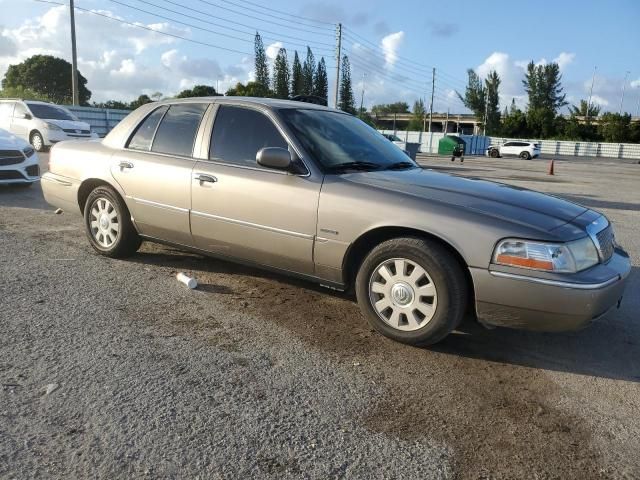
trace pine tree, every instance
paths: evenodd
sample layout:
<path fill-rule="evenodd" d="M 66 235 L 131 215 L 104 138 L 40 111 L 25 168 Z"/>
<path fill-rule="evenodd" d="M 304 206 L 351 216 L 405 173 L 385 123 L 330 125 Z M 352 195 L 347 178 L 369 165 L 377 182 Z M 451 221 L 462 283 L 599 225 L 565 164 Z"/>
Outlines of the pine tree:
<path fill-rule="evenodd" d="M 260 35 L 257 31 L 254 39 L 255 57 L 255 81 L 263 86 L 267 91 L 269 88 L 269 71 L 267 63 L 267 59 L 263 43 Z"/>
<path fill-rule="evenodd" d="M 531 135 L 547 138 L 555 134 L 556 119 L 559 109 L 568 104 L 561 83 L 562 78 L 558 64 L 554 63 L 543 65 L 535 65 L 533 61 L 528 64 L 523 85 L 528 96 L 527 120 Z"/>
<path fill-rule="evenodd" d="M 292 66 L 291 83 L 291 93 L 293 96 L 302 95 L 303 93 L 303 72 L 302 65 L 299 59 L 298 53 L 299 52 L 295 51 L 294 58 Z"/>
<path fill-rule="evenodd" d="M 303 95 L 313 95 L 314 89 L 313 85 L 316 68 L 315 58 L 310 48 L 307 46 L 307 54 L 306 59 L 303 65 Z"/>
<path fill-rule="evenodd" d="M 288 99 L 289 97 L 289 90 L 290 78 L 289 67 L 287 57 L 286 49 L 280 48 L 274 62 L 273 77 L 273 89 L 275 98 Z"/>
<path fill-rule="evenodd" d="M 328 100 L 328 79 L 325 61 L 323 56 L 317 66 L 313 83 L 313 95 Z"/>
<path fill-rule="evenodd" d="M 496 71 L 490 71 L 485 80 L 486 110 L 486 131 L 487 135 L 494 135 L 498 133 L 500 129 L 501 114 L 499 108 L 499 88 L 501 81 L 499 76 Z"/>
<path fill-rule="evenodd" d="M 455 92 L 466 107 L 473 112 L 476 118 L 480 119 L 484 118 L 485 104 L 485 90 L 479 77 L 473 69 L 467 69 L 468 81 L 464 96 L 458 92 Z"/>
<path fill-rule="evenodd" d="M 355 103 L 353 90 L 351 80 L 351 74 L 350 63 L 348 58 L 345 54 L 342 59 L 341 78 L 339 92 L 339 109 L 351 114 L 355 114 Z"/>

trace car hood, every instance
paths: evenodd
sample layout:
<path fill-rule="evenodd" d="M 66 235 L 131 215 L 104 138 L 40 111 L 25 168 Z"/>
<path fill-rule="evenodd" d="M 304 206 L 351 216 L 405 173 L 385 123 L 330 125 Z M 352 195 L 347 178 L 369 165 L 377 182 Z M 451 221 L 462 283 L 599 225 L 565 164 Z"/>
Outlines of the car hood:
<path fill-rule="evenodd" d="M 26 141 L 14 135 L 6 130 L 0 129 L 0 150 L 12 150 L 14 149 L 21 150 L 29 145 Z"/>
<path fill-rule="evenodd" d="M 50 123 L 51 123 L 63 129 L 86 130 L 90 130 L 90 126 L 88 123 L 80 121 L 65 120 L 51 119 L 40 119 Z"/>
<path fill-rule="evenodd" d="M 469 178 L 441 173 L 426 169 L 412 169 L 399 171 L 359 172 L 342 176 L 343 180 L 357 184 L 393 191 L 471 210 L 490 216 L 533 227 L 546 231 L 550 231 L 568 223 L 587 211 L 586 207 L 552 196 L 526 189 L 476 178 Z"/>

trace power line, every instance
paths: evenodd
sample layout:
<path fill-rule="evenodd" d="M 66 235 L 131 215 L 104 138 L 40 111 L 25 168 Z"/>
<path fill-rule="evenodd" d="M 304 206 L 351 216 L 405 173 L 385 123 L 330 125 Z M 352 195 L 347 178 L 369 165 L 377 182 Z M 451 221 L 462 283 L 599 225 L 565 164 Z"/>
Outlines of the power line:
<path fill-rule="evenodd" d="M 156 13 L 151 12 L 125 3 L 118 0 L 109 0 L 109 1 L 140 12 L 156 17 L 186 26 L 213 34 L 240 41 L 250 43 L 254 43 L 253 39 L 238 37 L 224 33 L 222 33 L 190 23 L 175 19 Z M 223 26 L 212 22 L 208 22 L 186 14 L 167 9 L 172 12 L 186 17 L 195 19 L 205 23 L 226 28 L 253 36 L 253 33 L 245 32 L 235 29 Z M 156 6 L 143 0 L 138 0 L 151 5 Z M 305 46 L 307 45 L 297 44 L 300 46 Z M 323 50 L 329 52 L 331 50 Z"/>
<path fill-rule="evenodd" d="M 286 15 L 294 18 L 312 22 L 321 23 L 327 25 L 331 25 L 331 27 L 321 27 L 317 25 L 309 25 L 302 23 L 298 22 L 299 25 L 305 25 L 314 28 L 323 28 L 329 30 L 333 30 L 335 25 L 332 23 L 309 18 L 293 14 L 279 10 L 268 7 L 245 0 L 244 3 L 245 3 L 264 9 L 271 11 L 276 12 L 282 15 Z M 229 0 L 222 0 L 223 2 L 243 8 L 253 12 L 259 13 L 275 18 L 283 19 L 280 17 L 276 17 L 276 16 L 261 12 L 239 4 Z"/>

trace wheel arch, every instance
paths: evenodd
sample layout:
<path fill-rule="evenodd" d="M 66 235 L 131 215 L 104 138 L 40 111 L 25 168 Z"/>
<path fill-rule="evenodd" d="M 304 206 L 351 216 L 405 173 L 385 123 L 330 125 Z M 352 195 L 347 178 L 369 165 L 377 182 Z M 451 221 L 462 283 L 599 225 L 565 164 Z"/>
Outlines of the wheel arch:
<path fill-rule="evenodd" d="M 94 189 L 100 186 L 104 186 L 109 187 L 118 195 L 126 206 L 126 202 L 117 187 L 102 179 L 98 178 L 89 178 L 84 180 L 83 180 L 78 189 L 77 198 L 78 205 L 81 212 L 84 212 L 84 208 L 89 195 Z"/>
<path fill-rule="evenodd" d="M 475 311 L 475 299 L 474 286 L 467 262 L 461 253 L 448 241 L 432 233 L 422 230 L 409 227 L 385 226 L 372 229 L 359 236 L 348 248 L 343 260 L 343 280 L 348 287 L 354 286 L 355 278 L 362 263 L 369 252 L 376 246 L 382 242 L 395 238 L 408 237 L 418 237 L 434 241 L 446 249 L 456 259 L 463 271 L 468 288 L 469 294 L 467 311 Z"/>

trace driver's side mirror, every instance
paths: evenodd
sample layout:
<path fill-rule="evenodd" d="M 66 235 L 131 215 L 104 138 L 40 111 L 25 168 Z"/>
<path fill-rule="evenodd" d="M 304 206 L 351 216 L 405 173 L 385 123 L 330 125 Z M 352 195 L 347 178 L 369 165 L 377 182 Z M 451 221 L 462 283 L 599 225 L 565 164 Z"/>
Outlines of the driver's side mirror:
<path fill-rule="evenodd" d="M 256 155 L 256 162 L 260 165 L 269 168 L 284 170 L 291 169 L 292 161 L 291 155 L 288 149 L 277 147 L 266 147 L 259 150 Z"/>
<path fill-rule="evenodd" d="M 23 119 L 30 120 L 32 119 L 32 115 L 28 113 L 24 113 L 23 115 Z"/>

